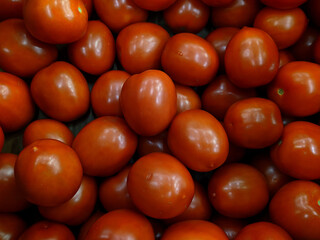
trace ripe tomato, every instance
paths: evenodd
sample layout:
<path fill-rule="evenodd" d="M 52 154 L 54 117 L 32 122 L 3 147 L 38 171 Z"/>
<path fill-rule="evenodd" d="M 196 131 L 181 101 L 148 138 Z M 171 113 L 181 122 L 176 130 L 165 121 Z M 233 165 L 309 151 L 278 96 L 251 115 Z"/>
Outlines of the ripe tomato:
<path fill-rule="evenodd" d="M 170 37 L 168 32 L 163 28 L 157 24 L 144 22 L 142 23 L 135 23 L 128 26 L 122 30 L 118 35 L 116 41 L 116 45 L 117 55 L 120 62 L 123 67 L 128 73 L 133 74 L 140 73 L 146 70 L 153 69 L 160 69 L 161 59 L 161 54 L 166 43 Z"/>
<path fill-rule="evenodd" d="M 105 214 L 97 210 L 97 212 L 96 212 L 90 216 L 90 217 L 85 223 L 81 225 L 77 239 L 78 240 L 86 240 L 86 235 L 87 237 L 88 232 L 93 224 L 102 216 Z"/>
<path fill-rule="evenodd" d="M 19 239 L 19 236 L 23 233 L 27 226 L 26 222 L 20 217 L 18 215 L 12 214 L 0 214 L 0 235 L 3 239 L 4 240 L 12 240 Z"/>
<path fill-rule="evenodd" d="M 170 151 L 167 142 L 167 138 L 168 132 L 166 131 L 161 132 L 161 133 L 154 136 L 144 137 L 146 136 L 139 136 L 138 143 L 137 152 L 140 157 L 141 157 L 153 152 L 159 152 L 168 153 L 169 155 Z"/>
<path fill-rule="evenodd" d="M 67 201 L 76 193 L 80 186 L 83 172 L 81 163 L 75 151 L 67 145 L 57 140 L 45 139 L 33 142 L 21 151 L 15 164 L 14 171 L 17 185 L 21 190 L 25 198 L 32 203 L 42 206 L 55 206 Z"/>
<path fill-rule="evenodd" d="M 200 0 L 209 6 L 216 7 L 221 7 L 226 6 L 230 4 L 236 0 Z"/>
<path fill-rule="evenodd" d="M 277 46 L 270 36 L 262 30 L 255 28 L 244 27 L 237 33 L 234 36 L 230 41 L 227 47 L 225 55 L 225 64 L 226 72 L 231 82 L 232 82 L 239 87 L 246 88 L 255 87 L 265 85 L 272 81 L 277 73 L 279 66 L 279 54 Z"/>
<path fill-rule="evenodd" d="M 196 110 L 189 110 L 181 113 L 174 118 L 168 132 L 168 145 L 173 154 L 190 169 L 201 172 L 207 172 L 217 168 L 224 163 L 228 155 L 229 147 L 227 136 L 223 127 L 217 119 L 216 119 L 210 114 L 202 110 L 194 109 Z"/>
<path fill-rule="evenodd" d="M 262 3 L 266 5 L 274 8 L 283 9 L 290 9 L 295 8 L 301 5 L 307 1 L 308 0 L 276 0 L 278 1 L 270 0 L 260 0 Z"/>
<path fill-rule="evenodd" d="M 226 217 L 222 215 L 214 215 L 212 219 L 212 222 L 221 228 L 226 234 L 229 239 L 230 240 L 234 240 L 239 232 L 243 228 L 247 225 L 247 221 L 243 219 L 238 219 Z"/>
<path fill-rule="evenodd" d="M 159 11 L 163 10 L 167 8 L 175 2 L 177 0 L 154 0 L 150 1 L 140 0 L 133 0 L 134 3 L 138 6 L 143 9 L 154 11 Z"/>
<path fill-rule="evenodd" d="M 167 128 L 176 113 L 177 103 L 177 97 L 174 84 L 169 76 L 164 72 L 157 70 L 148 70 L 142 73 L 134 75 L 127 79 L 123 85 L 120 97 L 120 104 L 125 119 L 130 127 L 137 133 L 144 136 L 153 136 L 159 134 Z"/>
<path fill-rule="evenodd" d="M 136 207 L 144 214 L 153 218 L 164 219 L 175 217 L 183 213 L 191 203 L 194 193 L 194 182 L 187 168 L 175 158 L 165 153 L 150 153 L 134 163 L 129 172 L 127 185 L 130 196 Z"/>
<path fill-rule="evenodd" d="M 0 17 L 0 21 L 11 18 L 23 18 L 22 13 L 23 4 L 23 0 L 1 0 Z"/>
<path fill-rule="evenodd" d="M 286 64 L 295 60 L 294 56 L 293 55 L 290 51 L 286 50 L 283 50 L 279 51 L 279 68 L 280 68 Z"/>
<path fill-rule="evenodd" d="M 82 0 L 66 0 L 62 1 L 40 0 L 25 0 L 23 7 L 23 16 L 26 27 L 33 36 L 41 41 L 54 44 L 64 44 L 73 42 L 78 40 L 85 34 L 88 22 L 88 14 Z"/>
<path fill-rule="evenodd" d="M 177 84 L 176 83 L 175 87 L 177 95 L 177 114 L 178 114 L 185 111 L 193 109 L 200 109 L 201 107 L 201 101 L 199 95 L 190 87 L 185 86 Z"/>
<path fill-rule="evenodd" d="M 2 149 L 5 141 L 5 137 L 2 129 L 0 125 L 0 153 Z"/>
<path fill-rule="evenodd" d="M 40 70 L 45 67 L 51 64 L 57 58 L 58 54 L 56 46 L 44 43 L 39 41 L 29 34 L 26 28 L 22 19 L 9 19 L 0 23 L 0 67 L 5 71 L 21 77 L 31 77 Z"/>
<path fill-rule="evenodd" d="M 19 130 L 29 123 L 33 117 L 35 111 L 33 102 L 27 84 L 21 79 L 11 74 L 3 72 L 0 72 L 0 112 L 2 113 L 0 116 L 0 125 L 4 132 L 13 132 Z"/>
<path fill-rule="evenodd" d="M 314 240 L 319 238 L 320 234 L 320 186 L 314 182 L 297 180 L 298 181 L 293 181 L 287 184 L 278 191 L 270 202 L 269 211 L 271 218 L 273 222 L 286 230 L 291 235 L 293 239 Z"/>
<path fill-rule="evenodd" d="M 34 121 L 27 126 L 24 132 L 23 137 L 23 145 L 26 146 L 37 140 L 44 139 L 53 139 L 58 140 L 70 146 L 71 146 L 72 143 L 74 138 L 73 134 L 69 128 L 67 126 L 60 122 L 55 120 L 49 119 L 40 119 Z"/>
<path fill-rule="evenodd" d="M 79 70 L 72 65 L 66 62 L 59 61 L 54 63 L 38 72 L 32 80 L 30 88 L 33 99 L 40 109 L 48 116 L 57 120 L 67 122 L 75 120 L 79 118 L 86 113 L 89 107 L 90 94 L 88 85 L 85 78 Z"/>

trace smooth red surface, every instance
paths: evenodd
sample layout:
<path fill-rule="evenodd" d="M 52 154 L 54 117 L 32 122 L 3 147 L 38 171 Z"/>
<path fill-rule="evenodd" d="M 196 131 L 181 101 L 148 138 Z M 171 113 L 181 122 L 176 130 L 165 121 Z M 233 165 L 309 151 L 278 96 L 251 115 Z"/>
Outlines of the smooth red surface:
<path fill-rule="evenodd" d="M 169 132 L 165 131 L 153 136 L 147 137 L 143 136 L 139 136 L 138 143 L 137 152 L 140 157 L 141 157 L 153 152 L 157 152 L 170 153 L 170 150 L 167 143 L 167 137 L 168 133 Z"/>
<path fill-rule="evenodd" d="M 185 111 L 193 109 L 201 109 L 201 101 L 199 96 L 196 91 L 195 91 L 190 87 L 177 84 L 175 84 L 175 87 L 177 95 L 177 114 L 178 114 Z"/>
<path fill-rule="evenodd" d="M 81 225 L 77 239 L 78 240 L 85 240 L 88 233 L 88 232 L 93 224 L 102 216 L 105 214 L 105 213 L 98 211 L 94 213 L 93 213 L 87 221 Z"/>
<path fill-rule="evenodd" d="M 15 240 L 19 238 L 19 237 L 27 227 L 27 223 L 20 217 L 18 215 L 12 214 L 7 214 L 1 213 L 0 216 L 0 236 L 1 236 L 3 240 Z"/>
<path fill-rule="evenodd" d="M 22 13 L 23 4 L 23 0 L 1 0 L 0 19 L 0 21 L 2 21 L 9 18 L 23 18 Z"/>

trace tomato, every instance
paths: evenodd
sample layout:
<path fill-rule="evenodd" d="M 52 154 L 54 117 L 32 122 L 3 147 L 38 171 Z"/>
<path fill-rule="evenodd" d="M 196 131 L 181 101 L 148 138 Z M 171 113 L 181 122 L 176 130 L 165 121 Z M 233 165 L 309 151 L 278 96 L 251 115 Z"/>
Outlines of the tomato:
<path fill-rule="evenodd" d="M 225 165 L 215 171 L 210 179 L 208 187 L 208 192 L 209 198 L 214 208 L 221 214 L 228 217 L 237 218 L 245 218 L 253 216 L 262 211 L 267 205 L 269 198 L 269 193 L 267 183 L 265 177 L 257 170 L 250 165 L 239 163 L 230 163 L 232 164 Z"/>
<path fill-rule="evenodd" d="M 62 224 L 52 222 L 48 221 L 39 221 L 30 227 L 20 236 L 19 240 L 53 240 L 51 239 L 58 240 L 75 240 L 75 238 L 69 228 Z"/>
<path fill-rule="evenodd" d="M 175 85 L 177 96 L 177 114 L 178 114 L 185 111 L 193 109 L 200 109 L 201 107 L 201 101 L 199 96 L 192 88 L 185 86 L 177 84 Z"/>
<path fill-rule="evenodd" d="M 201 172 L 207 172 L 217 168 L 224 163 L 228 155 L 229 147 L 227 136 L 223 127 L 217 119 L 216 119 L 210 114 L 202 110 L 195 109 L 186 111 L 179 114 L 173 120 L 168 133 L 168 145 L 173 154 L 190 169 Z"/>
<path fill-rule="evenodd" d="M 279 68 L 280 68 L 286 64 L 295 60 L 294 56 L 293 55 L 290 51 L 286 50 L 283 50 L 279 51 Z"/>
<path fill-rule="evenodd" d="M 66 44 L 80 39 L 85 34 L 88 22 L 88 14 L 82 0 L 66 0 L 62 1 L 40 0 L 25 0 L 23 7 L 23 16 L 26 27 L 30 33 L 33 36 L 41 41 L 54 44 Z"/>
<path fill-rule="evenodd" d="M 40 119 L 34 121 L 27 126 L 24 132 L 23 137 L 23 145 L 26 146 L 37 140 L 44 139 L 53 139 L 58 140 L 70 146 L 71 146 L 72 143 L 74 138 L 73 134 L 69 128 L 67 126 L 60 122 L 55 120 L 49 119 Z"/>
<path fill-rule="evenodd" d="M 167 142 L 167 138 L 168 132 L 166 131 L 164 131 L 159 134 L 154 136 L 147 137 L 143 136 L 139 136 L 138 143 L 137 152 L 140 157 L 141 157 L 153 152 L 159 152 L 168 153 L 169 155 L 170 151 Z"/>
<path fill-rule="evenodd" d="M 170 77 L 164 72 L 157 70 L 148 70 L 142 73 L 134 75 L 127 79 L 123 85 L 120 97 L 120 105 L 125 119 L 130 127 L 137 133 L 144 136 L 153 136 L 159 134 L 167 128 L 176 113 L 177 103 L 177 96 L 174 85 Z"/>
<path fill-rule="evenodd" d="M 161 240 L 189 240 L 193 239 L 202 240 L 228 240 L 228 238 L 221 228 L 214 224 L 210 222 L 202 220 L 187 220 L 189 221 L 185 221 L 174 224 L 167 228 L 162 237 Z"/>
<path fill-rule="evenodd" d="M 116 40 L 116 45 L 117 55 L 120 62 L 122 66 L 128 73 L 133 74 L 140 73 L 146 70 L 153 69 L 160 69 L 161 59 L 161 54 L 166 43 L 170 37 L 167 31 L 159 25 L 152 23 L 142 22 L 144 23 L 135 23 L 128 26 L 120 31 Z"/>
<path fill-rule="evenodd" d="M 201 97 L 201 102 L 203 106 L 203 109 L 207 111 L 220 120 L 224 120 L 223 119 L 229 107 L 234 103 L 240 100 L 257 96 L 256 90 L 254 88 L 250 89 L 242 89 L 236 86 L 230 81 L 226 75 L 220 75 L 211 82 L 206 88 L 203 93 Z"/>
<path fill-rule="evenodd" d="M 81 224 L 86 220 L 87 220 L 93 211 L 96 203 L 97 195 L 97 184 L 94 178 L 84 176 L 82 180 L 81 184 L 78 190 L 74 196 L 69 200 L 65 202 L 60 205 L 52 207 L 44 207 L 40 206 L 38 207 L 40 214 L 47 219 L 63 223 L 70 225 L 77 225 Z"/>
<path fill-rule="evenodd" d="M 200 31 L 204 28 L 208 21 L 210 12 L 209 7 L 200 0 L 178 0 L 168 8 L 164 10 L 163 15 L 164 20 L 171 30 L 175 32 L 189 32 L 196 33 Z"/>
<path fill-rule="evenodd" d="M 13 75 L 8 73 L 0 72 L 0 112 L 5 114 L 0 114 L 0 125 L 4 132 L 13 132 L 21 129 L 31 121 L 34 116 L 35 111 L 33 102 L 30 93 L 29 89 L 26 83 L 21 79 Z"/>
<path fill-rule="evenodd" d="M 67 145 L 57 140 L 44 139 L 33 142 L 21 151 L 15 164 L 14 171 L 17 185 L 21 190 L 25 198 L 32 203 L 42 206 L 56 206 L 70 199 L 77 191 L 81 183 L 83 170 L 82 169 L 81 163 L 75 151 Z"/>
<path fill-rule="evenodd" d="M 211 21 L 214 27 L 236 27 L 240 28 L 246 26 L 251 26 L 253 22 L 255 17 L 260 9 L 260 4 L 259 0 L 233 0 L 232 3 L 224 6 L 212 8 L 211 15 Z"/>
<path fill-rule="evenodd" d="M 226 234 L 229 239 L 230 240 L 234 240 L 239 232 L 243 228 L 247 225 L 247 221 L 242 219 L 238 219 L 226 217 L 221 215 L 216 215 L 212 218 L 212 222 L 221 228 Z"/>
<path fill-rule="evenodd" d="M 320 72 L 320 66 L 314 63 L 301 61 L 294 61 L 287 64 L 280 69 L 276 77 L 268 87 L 268 97 L 278 105 L 282 113 L 293 116 L 308 116 L 316 113 L 320 111 L 320 83 L 318 80 Z"/>
<path fill-rule="evenodd" d="M 33 37 L 28 33 L 26 28 L 22 19 L 10 19 L 0 23 L 0 67 L 5 71 L 21 77 L 28 77 L 32 76 L 40 70 L 45 67 L 51 64 L 57 58 L 58 54 L 57 48 L 53 45 L 48 44 L 41 42 Z"/>
<path fill-rule="evenodd" d="M 236 0 L 201 0 L 201 1 L 210 6 L 215 7 L 227 6 L 228 5 L 235 1 Z"/>
<path fill-rule="evenodd" d="M 212 45 L 204 39 L 192 33 L 181 33 L 175 35 L 169 39 L 162 53 L 161 62 L 164 71 L 176 82 L 183 85 L 194 86 L 201 86 L 210 82 L 216 74 L 218 69 L 219 63 L 218 55 Z"/>
<path fill-rule="evenodd" d="M 308 0 L 276 0 L 278 1 L 270 0 L 260 0 L 262 3 L 266 5 L 274 8 L 283 9 L 290 9 L 295 8 L 301 5 L 307 1 Z"/>
<path fill-rule="evenodd" d="M 0 236 L 1 236 L 3 240 L 14 240 L 19 238 L 19 237 L 26 228 L 27 226 L 26 222 L 20 217 L 18 215 L 12 214 L 0 214 Z"/>
<path fill-rule="evenodd" d="M 191 203 L 194 193 L 194 182 L 187 168 L 175 158 L 170 155 L 163 153 L 150 153 L 134 163 L 129 172 L 127 185 L 130 196 L 136 207 L 144 214 L 151 217 L 161 219 L 173 218 L 183 213 Z"/>
<path fill-rule="evenodd" d="M 1 3 L 0 14 L 0 21 L 11 18 L 23 18 L 22 13 L 23 4 L 23 0 L 1 0 L 0 5 Z"/>
<path fill-rule="evenodd" d="M 316 40 L 314 46 L 314 58 L 317 63 L 320 64 L 320 35 Z"/>
<path fill-rule="evenodd" d="M 140 8 L 131 0 L 93 0 L 94 2 L 95 9 L 100 19 L 114 32 L 118 32 L 127 26 L 134 23 L 141 22 L 146 22 L 148 15 L 148 11 Z"/>
<path fill-rule="evenodd" d="M 33 99 L 40 109 L 48 116 L 57 120 L 67 122 L 75 120 L 79 118 L 86 113 L 89 107 L 90 94 L 88 85 L 85 78 L 79 70 L 72 65 L 66 62 L 59 61 L 54 63 L 38 72 L 32 80 L 30 88 Z"/>
<path fill-rule="evenodd" d="M 99 197 L 100 201 L 103 206 L 107 211 L 111 211 L 119 209 L 128 209 L 137 210 L 133 203 L 128 192 L 127 184 L 127 180 L 128 176 L 131 166 L 129 165 L 121 170 L 115 175 L 107 178 L 100 184 L 99 189 Z"/>
<path fill-rule="evenodd" d="M 88 232 L 93 224 L 102 216 L 105 214 L 97 210 L 97 212 L 96 212 L 90 216 L 90 217 L 85 223 L 81 225 L 77 239 L 78 240 L 85 240 L 88 233 Z"/>
<path fill-rule="evenodd" d="M 236 237 L 235 240 L 257 240 L 255 239 L 264 240 L 274 239 L 281 240 L 292 240 L 292 239 L 288 233 L 280 227 L 272 223 L 266 222 L 257 222 L 248 225 L 241 230 Z"/>
<path fill-rule="evenodd" d="M 16 184 L 14 173 L 14 169 L 15 163 L 17 159 L 17 155 L 9 153 L 0 153 L 0 195 L 2 196 L 0 199 L 0 213 L 11 212 L 15 212 L 22 211 L 31 205 L 27 202 L 22 193 Z"/>
<path fill-rule="evenodd" d="M 83 1 L 85 7 L 87 11 L 88 17 L 90 17 L 92 12 L 93 5 L 93 1 L 92 3 L 93 0 L 82 0 L 82 3 Z"/>
<path fill-rule="evenodd" d="M 5 137 L 2 129 L 0 125 L 0 153 L 2 149 L 5 141 Z"/>
<path fill-rule="evenodd" d="M 137 142 L 137 137 L 127 125 L 125 121 L 122 118 L 110 116 L 104 116 L 96 119 L 87 124 L 84 128 L 83 127 L 75 138 L 72 146 L 77 153 L 81 161 L 85 174 L 92 176 L 109 176 L 116 173 L 126 165 L 136 150 Z"/>
<path fill-rule="evenodd" d="M 107 213 L 101 217 L 93 224 L 88 233 L 86 240 L 119 239 L 133 239 L 154 240 L 154 235 L 153 231 L 152 226 L 148 220 L 142 215 L 130 210 L 123 209 L 119 210 L 115 210 Z"/>
<path fill-rule="evenodd" d="M 123 84 L 131 76 L 124 71 L 116 70 L 111 71 L 107 72 L 100 76 L 93 86 L 91 93 L 91 104 L 94 112 L 96 116 L 100 117 L 101 116 L 122 116 L 122 113 L 120 105 L 120 96 Z"/>
<path fill-rule="evenodd" d="M 287 10 L 281 10 L 265 7 L 258 14 L 255 19 L 254 23 L 254 27 L 261 29 L 270 35 L 273 39 L 277 45 L 279 49 L 283 49 L 293 45 L 302 35 L 307 25 L 307 18 L 304 12 L 300 8 L 296 8 Z"/>
<path fill-rule="evenodd" d="M 154 11 L 159 11 L 163 10 L 167 8 L 175 2 L 177 0 L 154 0 L 150 1 L 138 0 L 133 0 L 134 3 L 138 6 L 143 9 Z"/>
<path fill-rule="evenodd" d="M 307 10 L 312 21 L 314 23 L 318 26 L 320 26 L 320 15 L 318 14 L 320 9 L 320 2 L 317 0 L 309 0 L 307 3 Z"/>
<path fill-rule="evenodd" d="M 271 218 L 273 222 L 286 230 L 291 235 L 293 239 L 300 240 L 314 240 L 319 238 L 320 234 L 320 189 L 319 185 L 313 182 L 297 180 L 287 184 L 279 190 L 270 202 L 269 210 Z"/>
<path fill-rule="evenodd" d="M 226 72 L 231 82 L 232 82 L 239 87 L 246 88 L 255 87 L 265 85 L 272 81 L 277 73 L 279 65 L 279 53 L 276 44 L 268 34 L 261 30 L 256 28 L 244 27 L 237 33 L 234 36 L 230 41 L 227 47 L 225 55 L 225 66 Z M 237 62 L 237 64 L 233 63 Z"/>

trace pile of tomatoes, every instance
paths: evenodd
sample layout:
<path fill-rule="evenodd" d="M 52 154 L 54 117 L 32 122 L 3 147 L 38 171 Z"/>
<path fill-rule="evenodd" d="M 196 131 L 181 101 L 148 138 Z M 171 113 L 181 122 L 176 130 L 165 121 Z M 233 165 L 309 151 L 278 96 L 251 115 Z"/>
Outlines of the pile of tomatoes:
<path fill-rule="evenodd" d="M 251 240 L 320 240 L 320 30 L 320 0 L 0 0 L 0 163 L 0 239 L 39 240 L 96 240 L 101 239 L 160 240 Z"/>

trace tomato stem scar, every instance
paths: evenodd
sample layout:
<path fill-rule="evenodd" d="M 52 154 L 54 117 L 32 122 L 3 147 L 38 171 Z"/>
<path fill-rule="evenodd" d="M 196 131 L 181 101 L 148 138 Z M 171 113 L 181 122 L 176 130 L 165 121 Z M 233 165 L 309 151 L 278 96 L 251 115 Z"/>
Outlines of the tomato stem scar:
<path fill-rule="evenodd" d="M 280 88 L 277 90 L 277 92 L 281 97 L 284 93 L 284 90 Z"/>

